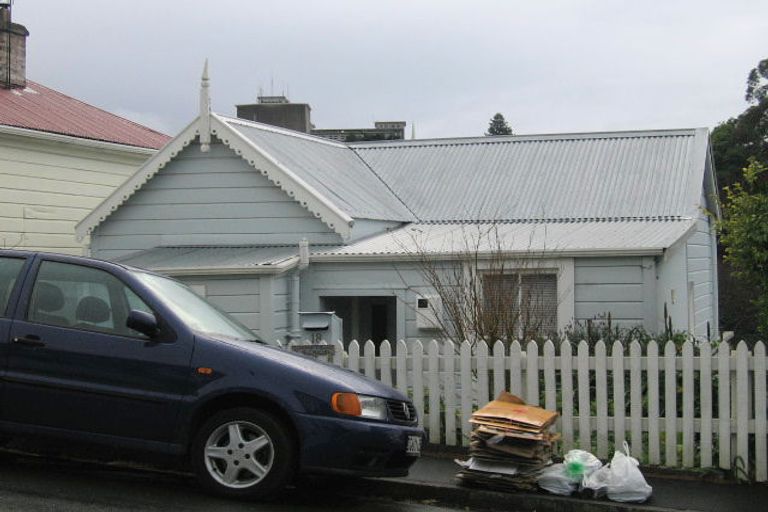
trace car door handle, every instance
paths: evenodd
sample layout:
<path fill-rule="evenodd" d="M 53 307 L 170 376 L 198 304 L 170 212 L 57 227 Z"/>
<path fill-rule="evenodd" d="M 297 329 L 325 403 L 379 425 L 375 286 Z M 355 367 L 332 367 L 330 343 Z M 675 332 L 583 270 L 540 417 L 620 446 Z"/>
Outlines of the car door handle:
<path fill-rule="evenodd" d="M 45 343 L 41 340 L 39 336 L 33 335 L 28 335 L 24 337 L 14 337 L 12 340 L 13 343 L 32 347 L 44 347 Z"/>

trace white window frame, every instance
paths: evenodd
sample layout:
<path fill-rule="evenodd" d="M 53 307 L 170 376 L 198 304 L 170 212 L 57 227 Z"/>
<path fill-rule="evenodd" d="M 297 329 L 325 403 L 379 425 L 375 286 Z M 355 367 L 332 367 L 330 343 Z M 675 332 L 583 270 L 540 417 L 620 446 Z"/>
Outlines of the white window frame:
<path fill-rule="evenodd" d="M 575 316 L 575 299 L 574 258 L 559 258 L 527 259 L 524 265 L 517 265 L 520 259 L 510 257 L 509 266 L 504 268 L 504 274 L 556 274 L 557 303 L 557 331 L 563 331 L 571 325 Z M 479 261 L 477 265 L 479 272 L 491 271 L 491 261 Z M 464 272 L 469 272 L 468 263 Z"/>

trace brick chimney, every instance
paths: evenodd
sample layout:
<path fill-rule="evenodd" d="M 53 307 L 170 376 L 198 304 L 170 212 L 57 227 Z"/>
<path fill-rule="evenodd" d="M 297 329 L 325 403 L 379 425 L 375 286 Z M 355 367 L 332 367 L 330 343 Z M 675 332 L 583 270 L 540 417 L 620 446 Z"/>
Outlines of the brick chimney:
<path fill-rule="evenodd" d="M 22 25 L 11 22 L 11 10 L 10 1 L 0 1 L 0 87 L 7 88 L 26 87 L 26 39 L 29 34 L 28 30 Z"/>

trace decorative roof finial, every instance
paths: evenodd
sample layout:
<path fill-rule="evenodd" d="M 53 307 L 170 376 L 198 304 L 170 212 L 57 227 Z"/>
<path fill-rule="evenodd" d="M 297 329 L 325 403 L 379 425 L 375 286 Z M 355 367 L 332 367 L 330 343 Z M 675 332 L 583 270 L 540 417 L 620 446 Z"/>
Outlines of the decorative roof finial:
<path fill-rule="evenodd" d="M 208 152 L 210 149 L 211 135 L 210 130 L 211 124 L 210 120 L 211 116 L 209 89 L 208 59 L 206 58 L 201 79 L 200 100 L 200 113 L 199 132 L 200 148 L 201 152 Z"/>

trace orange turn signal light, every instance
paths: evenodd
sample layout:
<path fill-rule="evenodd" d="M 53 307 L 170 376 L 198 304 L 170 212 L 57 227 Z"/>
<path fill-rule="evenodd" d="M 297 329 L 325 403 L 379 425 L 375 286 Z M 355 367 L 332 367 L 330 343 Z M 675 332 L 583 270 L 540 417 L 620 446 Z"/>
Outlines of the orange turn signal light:
<path fill-rule="evenodd" d="M 362 410 L 359 398 L 356 393 L 333 393 L 331 400 L 331 406 L 334 411 L 342 414 L 354 416 L 359 416 L 362 414 Z"/>
<path fill-rule="evenodd" d="M 203 375 L 209 375 L 213 374 L 213 369 L 209 367 L 198 367 L 197 369 L 197 373 Z"/>

